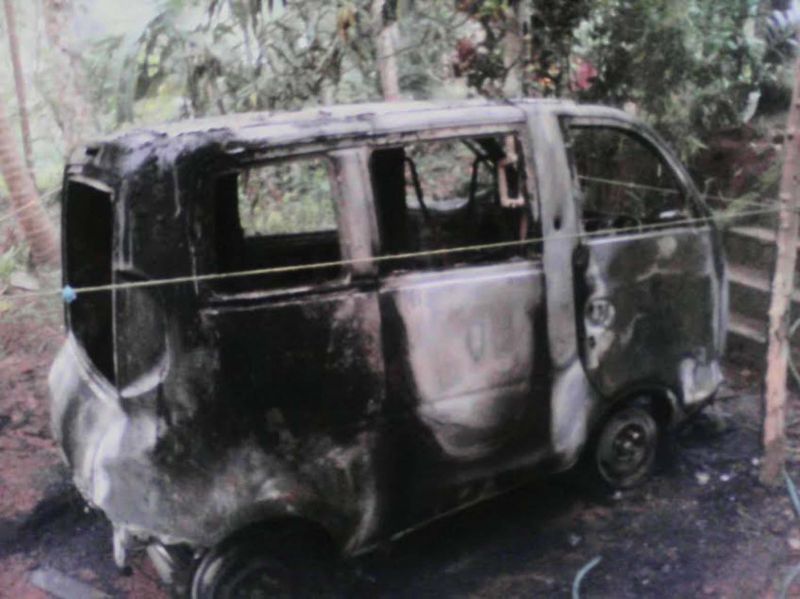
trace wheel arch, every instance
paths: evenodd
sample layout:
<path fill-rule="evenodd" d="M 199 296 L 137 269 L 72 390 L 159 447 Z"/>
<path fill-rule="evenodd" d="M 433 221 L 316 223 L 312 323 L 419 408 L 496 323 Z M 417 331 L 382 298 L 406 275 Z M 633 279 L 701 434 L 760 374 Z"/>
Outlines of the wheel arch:
<path fill-rule="evenodd" d="M 611 401 L 606 403 L 605 407 L 595 420 L 594 429 L 598 427 L 613 413 L 634 402 L 641 402 L 647 405 L 659 425 L 665 430 L 673 428 L 678 422 L 682 413 L 682 409 L 678 394 L 667 385 L 648 382 L 634 385 L 617 394 Z"/>
<path fill-rule="evenodd" d="M 254 505 L 231 516 L 225 529 L 221 531 L 214 543 L 206 551 L 259 535 L 294 533 L 306 537 L 319 540 L 325 543 L 335 552 L 342 547 L 343 539 L 337 531 L 341 529 L 333 523 L 315 514 L 318 510 L 308 509 L 298 509 L 294 506 L 269 504 Z"/>
<path fill-rule="evenodd" d="M 328 528 L 320 522 L 305 516 L 285 514 L 269 516 L 242 522 L 213 547 L 223 547 L 256 537 L 273 535 L 283 537 L 290 535 L 294 535 L 317 542 L 321 546 L 325 546 L 330 552 L 336 552 L 338 544 Z"/>
<path fill-rule="evenodd" d="M 285 514 L 250 521 L 243 524 L 200 555 L 191 570 L 189 587 L 191 599 L 203 599 L 216 596 L 212 590 L 218 586 L 220 574 L 225 572 L 236 556 L 246 555 L 251 551 L 255 553 L 261 551 L 274 552 L 278 555 L 317 559 L 322 563 L 332 560 L 337 553 L 338 546 L 334 538 L 326 527 L 319 522 L 302 516 Z"/>

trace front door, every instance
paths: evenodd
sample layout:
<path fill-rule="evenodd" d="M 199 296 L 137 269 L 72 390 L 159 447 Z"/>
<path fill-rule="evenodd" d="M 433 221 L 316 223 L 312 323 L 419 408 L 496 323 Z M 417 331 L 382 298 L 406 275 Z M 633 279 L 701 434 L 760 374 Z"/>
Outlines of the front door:
<path fill-rule="evenodd" d="M 615 398 L 645 387 L 669 388 L 686 402 L 713 392 L 719 381 L 718 355 L 721 345 L 722 265 L 718 250 L 717 234 L 682 168 L 648 133 L 622 122 L 573 120 L 569 125 L 568 136 L 585 238 L 573 257 L 576 305 L 582 362 L 590 380 L 603 397 Z"/>

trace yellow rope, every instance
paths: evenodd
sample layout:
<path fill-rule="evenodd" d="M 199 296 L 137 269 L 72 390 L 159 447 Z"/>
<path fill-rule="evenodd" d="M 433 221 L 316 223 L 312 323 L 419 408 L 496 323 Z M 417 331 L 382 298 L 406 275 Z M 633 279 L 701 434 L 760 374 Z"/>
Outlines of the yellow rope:
<path fill-rule="evenodd" d="M 297 265 L 263 268 L 224 273 L 214 273 L 92 286 L 46 290 L 9 295 L 5 299 L 23 299 L 63 295 L 68 292 L 72 295 L 129 289 L 158 287 L 162 286 L 191 283 L 304 271 L 369 263 L 379 263 L 426 257 L 472 252 L 531 245 L 543 242 L 553 238 L 563 239 L 592 238 L 622 233 L 641 233 L 699 223 L 728 220 L 778 212 L 778 207 L 705 217 L 682 219 L 648 225 L 624 227 L 593 232 L 568 233 L 536 238 L 413 252 L 346 260 L 329 261 Z"/>

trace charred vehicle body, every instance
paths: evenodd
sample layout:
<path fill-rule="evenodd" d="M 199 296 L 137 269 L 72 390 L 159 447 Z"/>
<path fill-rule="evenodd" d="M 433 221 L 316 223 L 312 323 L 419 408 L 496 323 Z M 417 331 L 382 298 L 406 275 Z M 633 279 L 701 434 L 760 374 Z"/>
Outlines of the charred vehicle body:
<path fill-rule="evenodd" d="M 144 543 L 165 578 L 191 564 L 193 596 L 218 597 L 258 578 L 276 554 L 279 584 L 297 584 L 285 554 L 295 538 L 322 541 L 346 555 L 356 554 L 440 515 L 497 493 L 535 473 L 563 471 L 585 457 L 600 480 L 613 487 L 633 486 L 650 472 L 659 435 L 712 398 L 721 380 L 719 363 L 726 330 L 726 278 L 719 235 L 685 169 L 650 129 L 618 110 L 533 99 L 515 102 L 408 103 L 343 106 L 294 113 L 239 115 L 138 130 L 89 145 L 75 154 L 65 170 L 63 224 L 65 283 L 78 292 L 66 309 L 68 337 L 51 370 L 52 425 L 79 490 L 113 522 L 115 557 L 121 565 L 131 547 Z"/>

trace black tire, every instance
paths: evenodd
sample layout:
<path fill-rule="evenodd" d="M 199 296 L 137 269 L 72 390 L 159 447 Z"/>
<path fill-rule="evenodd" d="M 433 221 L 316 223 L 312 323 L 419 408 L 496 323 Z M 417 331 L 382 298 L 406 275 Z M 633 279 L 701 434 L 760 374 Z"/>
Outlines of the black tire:
<path fill-rule="evenodd" d="M 643 483 L 652 475 L 662 443 L 662 434 L 658 422 L 648 404 L 644 402 L 634 402 L 626 405 L 610 414 L 602 423 L 589 447 L 588 458 L 590 473 L 600 490 L 611 491 L 630 489 Z"/>
<path fill-rule="evenodd" d="M 291 533 L 266 530 L 257 530 L 245 535 L 239 535 L 219 545 L 208 552 L 200 562 L 193 576 L 191 592 L 191 599 L 245 599 L 315 597 L 337 597 L 331 556 L 313 543 L 309 543 Z"/>

